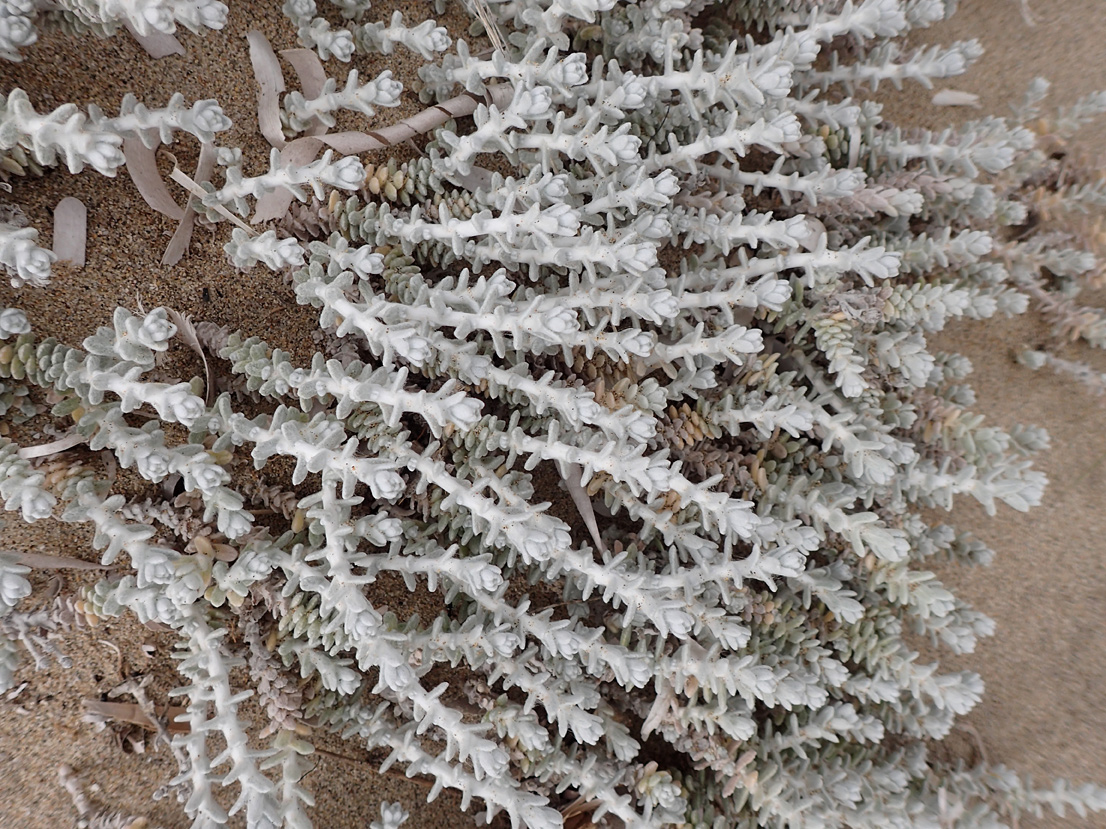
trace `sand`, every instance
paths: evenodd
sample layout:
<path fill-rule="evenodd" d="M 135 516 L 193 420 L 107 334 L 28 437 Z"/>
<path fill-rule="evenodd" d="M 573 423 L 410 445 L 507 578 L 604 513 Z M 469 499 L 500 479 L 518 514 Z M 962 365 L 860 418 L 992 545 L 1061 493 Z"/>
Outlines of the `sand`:
<path fill-rule="evenodd" d="M 1037 461 L 1051 481 L 1042 506 L 1022 515 L 1004 507 L 993 519 L 966 502 L 941 519 L 974 532 L 997 551 L 996 562 L 988 569 L 939 573 L 957 593 L 996 620 L 999 632 L 970 656 L 943 664 L 980 671 L 987 685 L 984 701 L 968 717 L 988 758 L 1045 781 L 1057 776 L 1106 784 L 1106 411 L 1102 400 L 1047 372 L 1030 373 L 1011 359 L 1019 345 L 1048 340 L 1047 329 L 1033 314 L 1011 321 L 959 324 L 940 336 L 940 347 L 965 352 L 975 366 L 976 409 L 1004 428 L 1018 422 L 1047 426 L 1053 447 Z M 49 229 L 49 209 L 67 194 L 84 199 L 90 215 L 88 267 L 59 277 L 47 291 L 0 289 L 0 304 L 23 307 L 36 331 L 74 345 L 110 320 L 113 307 L 166 304 L 200 319 L 263 334 L 301 363 L 309 360 L 316 314 L 297 305 L 280 279 L 261 267 L 245 275 L 209 264 L 221 261 L 222 233 L 195 232 L 191 256 L 171 270 L 157 264 L 175 224 L 146 207 L 124 174 L 110 181 L 90 171 L 76 177 L 57 173 L 15 189 L 34 226 Z M 57 764 L 66 762 L 99 786 L 95 801 L 171 829 L 190 825 L 174 801 L 151 804 L 150 794 L 176 771 L 166 750 L 134 755 L 118 748 L 109 730 L 98 733 L 82 719 L 81 699 L 100 697 L 134 671 L 155 676 L 149 694 L 160 703 L 175 682 L 170 639 L 124 619 L 66 633 L 60 644 L 73 667 L 19 672 L 27 687 L 0 707 L 0 828 L 40 829 L 71 825 L 76 813 L 57 781 Z M 125 91 L 154 106 L 178 90 L 190 100 L 217 97 L 236 127 L 221 143 L 242 146 L 255 174 L 268 155 L 256 128 L 254 95 L 244 31 L 259 27 L 278 49 L 298 46 L 275 4 L 235 3 L 226 33 L 180 36 L 188 55 L 152 62 L 124 33 L 108 41 L 48 37 L 28 50 L 23 65 L 0 64 L 0 88 L 26 87 L 40 110 L 70 100 L 114 111 Z M 893 120 L 935 127 L 988 112 L 1004 114 L 1036 74 L 1054 81 L 1053 103 L 1065 104 L 1106 84 L 1106 9 L 1099 0 L 1030 0 L 1039 23 L 1026 26 L 1016 0 L 965 0 L 953 21 L 914 36 L 917 45 L 978 36 L 988 52 L 969 74 L 941 86 L 980 94 L 981 111 L 930 107 L 926 90 L 881 91 Z M 381 775 L 351 747 L 332 741 L 317 744 L 345 757 L 319 754 L 307 784 L 316 797 L 315 826 L 360 829 L 376 816 L 380 800 L 402 800 L 412 812 L 411 827 L 461 826 L 457 797 L 448 793 L 426 806 L 424 784 Z M 48 521 L 29 527 L 8 515 L 0 540 L 2 548 L 93 558 L 87 529 Z M 367 74 L 391 67 L 398 79 L 409 80 L 417 63 L 401 55 L 363 62 Z M 1022 828 L 1106 826 L 1103 818 L 1022 820 Z M 975 735 L 957 731 L 949 748 L 966 756 L 979 756 Z M 400 109 L 377 116 L 381 126 L 421 108 L 409 90 Z M 169 148 L 187 171 L 195 165 L 194 151 L 182 142 Z M 1093 129 L 1080 137 L 1085 150 L 1103 157 L 1103 145 Z M 409 20 L 429 15 L 426 4 L 399 5 Z M 1072 350 L 1102 371 L 1106 371 L 1106 355 Z M 36 596 L 49 588 L 52 574 L 35 574 Z M 65 572 L 67 586 L 93 580 L 94 576 Z M 388 19 L 393 5 L 373 6 L 374 19 Z M 456 10 L 448 21 L 452 32 L 464 30 Z M 200 369 L 181 357 L 189 374 Z"/>

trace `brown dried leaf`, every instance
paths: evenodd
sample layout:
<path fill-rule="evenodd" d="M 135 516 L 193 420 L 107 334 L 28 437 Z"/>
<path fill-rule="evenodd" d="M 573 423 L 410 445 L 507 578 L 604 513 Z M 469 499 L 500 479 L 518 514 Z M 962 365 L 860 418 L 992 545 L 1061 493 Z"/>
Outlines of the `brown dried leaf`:
<path fill-rule="evenodd" d="M 561 809 L 563 824 L 564 829 L 591 829 L 597 826 L 592 819 L 592 814 L 600 805 L 598 799 L 586 803 L 583 798 L 579 797 Z"/>
<path fill-rule="evenodd" d="M 296 72 L 304 97 L 310 101 L 322 94 L 327 78 L 323 64 L 314 51 L 310 49 L 298 48 L 282 50 L 280 54 L 291 64 Z"/>
<path fill-rule="evenodd" d="M 559 809 L 566 828 L 575 827 L 595 826 L 589 816 L 601 805 L 599 800 L 587 800 L 575 792 L 577 798 Z"/>
<path fill-rule="evenodd" d="M 139 705 L 132 703 L 116 703 L 90 699 L 84 699 L 82 704 L 90 713 L 108 719 L 137 725 L 150 730 L 156 730 L 155 725 L 141 709 Z M 164 712 L 167 722 L 167 730 L 171 733 L 188 733 L 190 729 L 189 724 L 176 722 L 176 718 L 187 713 L 186 708 L 175 706 L 169 706 Z"/>

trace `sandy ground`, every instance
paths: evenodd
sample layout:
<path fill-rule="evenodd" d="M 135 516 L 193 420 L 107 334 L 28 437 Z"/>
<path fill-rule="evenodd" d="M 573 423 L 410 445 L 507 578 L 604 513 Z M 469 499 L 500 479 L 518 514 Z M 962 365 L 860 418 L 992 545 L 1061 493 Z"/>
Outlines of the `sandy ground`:
<path fill-rule="evenodd" d="M 998 553 L 991 568 L 938 572 L 949 588 L 997 622 L 997 633 L 969 657 L 942 660 L 947 666 L 978 671 L 987 685 L 983 702 L 965 718 L 980 734 L 988 759 L 1032 775 L 1039 785 L 1057 776 L 1106 784 L 1106 448 L 1106 401 L 1051 373 L 1026 371 L 1012 359 L 1020 348 L 1050 341 L 1048 326 L 1032 313 L 1018 319 L 953 325 L 938 339 L 939 346 L 968 355 L 976 369 L 970 381 L 977 393 L 975 410 L 1002 427 L 1024 422 L 1047 427 L 1052 449 L 1038 456 L 1037 464 L 1050 478 L 1041 506 L 1021 514 L 1004 507 L 991 519 L 974 502 L 960 501 L 948 521 L 977 535 Z M 885 113 L 892 121 L 934 127 L 988 114 L 1007 115 L 1036 76 L 1052 82 L 1047 105 L 1069 106 L 1083 95 L 1106 88 L 1106 6 L 1095 0 L 1029 0 L 1037 25 L 1025 25 L 1017 0 L 965 0 L 952 20 L 912 37 L 917 46 L 978 37 L 987 51 L 965 76 L 949 79 L 937 86 L 979 94 L 981 110 L 938 108 L 929 103 L 931 93 L 914 86 L 891 98 Z M 1073 148 L 1106 163 L 1106 143 L 1102 122 L 1081 131 Z M 1061 819 L 1050 813 L 1040 820 L 1022 819 L 1021 827 L 1106 827 L 1106 815 Z M 1073 347 L 1058 354 L 1090 362 L 1099 372 L 1106 371 L 1106 353 Z M 1106 297 L 1101 291 L 1083 297 L 1102 308 Z"/>
<path fill-rule="evenodd" d="M 1019 345 L 1047 340 L 1047 327 L 1031 316 L 1012 321 L 960 325 L 941 336 L 941 346 L 968 354 L 975 366 L 976 409 L 1003 427 L 1018 422 L 1046 425 L 1052 436 L 1053 448 L 1038 461 L 1051 480 L 1043 506 L 1023 515 L 1003 508 L 995 519 L 966 503 L 941 518 L 976 533 L 998 552 L 994 567 L 940 574 L 959 594 L 998 621 L 998 633 L 972 656 L 945 664 L 979 670 L 988 685 L 983 703 L 966 719 L 978 731 L 986 757 L 1045 781 L 1057 776 L 1106 783 L 1106 428 L 1106 407 L 1075 384 L 1017 366 L 1011 357 Z M 167 304 L 194 317 L 264 334 L 302 363 L 309 360 L 315 313 L 296 305 L 279 279 L 260 267 L 245 275 L 211 271 L 209 263 L 223 260 L 217 238 L 196 232 L 192 256 L 170 271 L 157 264 L 174 224 L 146 208 L 125 176 L 110 182 L 91 172 L 76 177 L 55 174 L 16 191 L 34 226 L 49 228 L 49 209 L 67 194 L 84 199 L 90 214 L 88 267 L 58 278 L 48 291 L 0 289 L 0 303 L 25 308 L 36 331 L 75 345 L 109 320 L 115 305 Z M 56 765 L 67 762 L 101 787 L 94 799 L 172 829 L 190 825 L 174 802 L 150 803 L 150 794 L 176 770 L 168 753 L 128 754 L 81 720 L 81 700 L 102 695 L 133 671 L 166 678 L 150 695 L 163 701 L 173 675 L 169 640 L 132 622 L 121 620 L 66 635 L 62 647 L 73 659 L 73 667 L 20 672 L 27 686 L 15 700 L 0 704 L 0 828 L 41 829 L 71 825 L 75 813 L 56 781 Z M 256 131 L 254 89 L 243 32 L 261 27 L 277 49 L 298 46 L 278 10 L 237 2 L 225 34 L 181 35 L 188 55 L 152 63 L 125 34 L 109 40 L 48 38 L 28 51 L 24 65 L 0 64 L 0 88 L 27 87 L 40 111 L 69 100 L 115 110 L 124 91 L 155 105 L 177 90 L 190 100 L 215 96 L 237 126 L 221 143 L 240 146 L 258 167 L 268 156 Z M 1106 8 L 1100 0 L 1030 0 L 1038 25 L 1026 26 L 1016 0 L 965 0 L 955 20 L 914 37 L 918 45 L 977 36 L 988 52 L 970 73 L 943 86 L 980 94 L 983 111 L 1005 114 L 1035 75 L 1054 81 L 1053 103 L 1068 104 L 1082 93 L 1106 87 Z M 411 827 L 462 826 L 453 794 L 426 806 L 424 785 L 395 776 L 379 777 L 369 762 L 317 754 L 318 768 L 306 780 L 317 798 L 316 827 L 361 827 L 377 816 L 380 800 L 402 800 L 413 812 Z M 9 516 L 2 534 L 3 548 L 89 556 L 89 532 L 50 521 L 27 527 Z M 885 90 L 889 115 L 899 121 L 937 127 L 980 112 L 930 107 L 928 91 L 909 88 L 900 94 Z M 1062 819 L 1022 820 L 1022 828 L 1106 826 L 1106 818 Z M 398 78 L 409 78 L 414 64 L 403 55 L 366 62 L 366 73 L 391 67 Z M 377 117 L 386 125 L 420 108 L 408 90 L 402 108 Z M 1081 137 L 1084 148 L 1103 157 L 1102 142 L 1093 129 Z M 427 16 L 427 3 L 400 5 L 409 20 Z M 185 170 L 195 165 L 190 149 L 174 145 Z M 1106 372 L 1106 354 L 1078 354 Z M 350 748 L 337 741 L 318 745 L 349 756 Z M 375 19 L 388 19 L 392 7 L 374 4 Z M 49 575 L 36 576 L 36 592 L 48 589 Z M 142 644 L 154 645 L 154 657 L 144 655 Z"/>

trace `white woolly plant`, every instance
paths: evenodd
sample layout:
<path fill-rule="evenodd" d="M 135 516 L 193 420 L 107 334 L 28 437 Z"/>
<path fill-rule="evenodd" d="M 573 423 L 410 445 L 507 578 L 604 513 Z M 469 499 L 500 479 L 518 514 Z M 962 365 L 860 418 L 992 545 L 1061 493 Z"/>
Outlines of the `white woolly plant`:
<path fill-rule="evenodd" d="M 0 626 L 4 624 L 4 617 L 9 616 L 22 599 L 31 594 L 32 588 L 25 575 L 31 572 L 31 568 L 19 564 L 9 556 L 0 552 Z M 7 692 L 15 685 L 15 673 L 20 661 L 17 643 L 0 627 L 0 693 Z"/>
<path fill-rule="evenodd" d="M 7 615 L 20 601 L 31 593 L 31 584 L 23 577 L 31 572 L 31 568 L 19 564 L 0 554 L 0 615 Z"/>
<path fill-rule="evenodd" d="M 226 24 L 227 6 L 217 0 L 67 0 L 57 0 L 48 4 L 38 3 L 33 0 L 11 0 L 0 7 L 0 58 L 13 61 L 21 61 L 20 47 L 30 46 L 37 41 L 37 25 L 43 22 L 57 24 L 49 15 L 40 21 L 40 12 L 48 11 L 62 14 L 69 28 L 84 31 L 90 30 L 104 37 L 114 34 L 122 25 L 128 25 L 141 36 L 154 33 L 173 34 L 179 24 L 196 33 L 204 29 L 222 29 Z"/>
<path fill-rule="evenodd" d="M 215 100 L 199 100 L 190 107 L 186 105 L 184 96 L 179 93 L 173 95 L 166 107 L 156 110 L 150 110 L 129 93 L 124 96 L 120 109 L 120 115 L 108 119 L 96 105 L 89 106 L 90 120 L 97 128 L 126 137 L 137 136 L 147 147 L 154 148 L 160 143 L 173 144 L 173 133 L 179 129 L 189 133 L 202 143 L 214 143 L 216 133 L 228 130 L 232 124 Z"/>
<path fill-rule="evenodd" d="M 6 95 L 0 95 L 0 153 L 18 147 L 29 150 L 40 165 L 49 166 L 57 164 L 60 156 L 71 173 L 79 173 L 87 164 L 106 176 L 113 176 L 125 160 L 121 148 L 125 138 L 137 138 L 150 149 L 161 143 L 171 143 L 176 130 L 189 132 L 202 142 L 212 142 L 216 133 L 229 129 L 231 123 L 215 100 L 204 100 L 187 107 L 182 95 L 175 93 L 166 107 L 151 111 L 130 94 L 124 97 L 119 116 L 109 119 L 97 105 L 90 105 L 87 117 L 72 103 L 65 104 L 45 116 L 37 113 L 24 90 L 16 88 Z"/>
<path fill-rule="evenodd" d="M 1106 809 L 1106 788 L 1035 790 L 1002 767 L 948 768 L 928 751 L 983 694 L 979 676 L 923 661 L 904 634 L 923 635 L 954 653 L 970 653 L 994 623 L 955 597 L 926 567 L 931 556 L 984 564 L 992 552 L 946 525 L 928 525 L 922 512 L 968 494 L 989 510 L 1035 506 L 1045 483 L 1029 459 L 1048 444 L 1043 429 L 998 430 L 971 413 L 966 359 L 930 350 L 926 337 L 953 319 L 1023 311 L 1042 262 L 1076 275 L 1086 258 L 1002 242 L 1001 225 L 1027 214 L 998 180 L 1034 151 L 1031 132 L 989 117 L 941 134 L 907 135 L 882 123 L 878 104 L 848 97 L 855 84 L 942 77 L 965 68 L 972 46 L 902 57 L 895 38 L 945 16 L 944 2 L 763 0 L 707 5 L 676 0 L 516 0 L 485 12 L 511 44 L 479 58 L 464 43 L 423 72 L 425 98 L 453 107 L 460 93 L 503 93 L 434 132 L 422 160 L 387 170 L 389 189 L 366 185 L 363 163 L 353 156 L 285 166 L 274 149 L 268 174 L 244 177 L 240 152 L 224 147 L 228 181 L 201 202 L 247 215 L 253 202 L 285 188 L 301 201 L 280 229 L 234 230 L 225 250 L 238 268 L 260 263 L 291 276 L 296 301 L 318 309 L 326 347 L 305 366 L 250 332 L 228 334 L 210 348 L 239 382 L 224 393 L 146 376 L 177 333 L 201 342 L 162 307 L 139 316 L 122 309 L 78 350 L 34 335 L 14 312 L 1 313 L 0 375 L 59 393 L 53 414 L 77 416 L 77 435 L 154 485 L 177 476 L 196 514 L 155 525 L 84 467 L 52 487 L 8 439 L 0 442 L 0 496 L 29 522 L 60 509 L 61 520 L 92 524 L 102 564 L 121 567 L 81 597 L 87 613 L 162 623 L 178 631 L 189 731 L 174 737 L 193 826 L 221 826 L 238 810 L 252 827 L 308 827 L 310 730 L 329 729 L 433 782 L 520 826 L 550 829 L 585 820 L 598 827 L 994 826 L 1026 809 Z M 71 108 L 72 131 L 13 97 L 2 147 L 24 140 L 85 164 L 83 115 Z M 386 72 L 366 90 L 350 72 L 347 102 L 333 84 L 322 100 L 285 99 L 289 117 L 305 124 L 340 105 L 373 108 L 399 94 Z M 313 0 L 287 0 L 284 10 L 318 53 L 349 60 L 354 36 L 319 19 Z M 386 610 L 371 586 L 387 576 L 442 602 L 432 619 Z M 238 706 L 254 689 L 276 718 L 255 749 Z M 293 471 L 281 485 L 234 484 L 230 466 L 247 455 L 258 472 L 281 463 Z M 134 107 L 105 136 L 154 137 L 151 115 Z M 571 524 L 547 507 L 559 481 L 577 511 Z M 252 631 L 238 653 L 225 640 L 231 624 Z M 259 526 L 246 501 L 264 504 L 274 526 Z M 215 794 L 215 785 L 237 787 L 230 810 Z M 399 825 L 402 810 L 385 807 L 380 826 Z M 152 417 L 139 428 L 124 417 L 142 408 Z M 188 130 L 182 107 L 163 123 Z M 235 667 L 246 667 L 252 688 L 239 689 Z M 206 736 L 217 731 L 225 741 L 214 757 Z M 337 3 L 354 20 L 365 4 Z M 165 421 L 189 430 L 168 439 Z"/>
<path fill-rule="evenodd" d="M 43 287 L 49 284 L 52 263 L 57 259 L 53 252 L 37 245 L 38 230 L 28 227 L 18 227 L 0 221 L 0 265 L 3 265 L 11 280 L 12 287 L 18 288 L 28 284 L 37 287 Z"/>
<path fill-rule="evenodd" d="M 424 60 L 432 60 L 436 54 L 447 50 L 452 42 L 445 27 L 437 25 L 434 20 L 427 20 L 413 27 L 404 26 L 402 11 L 395 10 L 388 25 L 382 22 L 368 23 L 355 30 L 354 35 L 358 48 L 367 53 L 377 52 L 387 55 L 392 54 L 397 44 L 402 44 L 411 51 L 420 54 Z"/>
<path fill-rule="evenodd" d="M 38 35 L 35 25 L 36 9 L 34 0 L 12 0 L 0 7 L 0 58 L 12 61 L 22 60 L 18 48 L 29 46 L 37 41 Z"/>
<path fill-rule="evenodd" d="M 294 131 L 304 131 L 316 120 L 329 128 L 336 124 L 334 113 L 341 110 L 355 111 L 369 117 L 374 115 L 377 107 L 397 107 L 403 87 L 399 82 L 393 80 L 391 70 L 386 70 L 373 80 L 363 84 L 359 83 L 357 70 L 351 70 L 344 89 L 338 90 L 336 79 L 328 78 L 319 96 L 308 100 L 299 92 L 293 92 L 286 96 L 284 103 L 284 114 L 288 124 Z"/>
<path fill-rule="evenodd" d="M 353 34 L 347 29 L 332 29 L 329 22 L 317 15 L 317 6 L 314 0 L 285 0 L 282 10 L 285 15 L 296 27 L 301 44 L 307 48 L 314 48 L 321 59 L 326 60 L 333 57 L 343 62 L 349 62 L 355 50 Z"/>
<path fill-rule="evenodd" d="M 58 5 L 90 28 L 103 28 L 109 35 L 123 23 L 129 24 L 140 36 L 156 32 L 173 34 L 178 22 L 195 33 L 203 28 L 222 29 L 226 22 L 227 6 L 217 0 L 140 0 L 134 3 L 123 0 L 63 0 Z"/>
<path fill-rule="evenodd" d="M 379 821 L 375 820 L 369 825 L 369 829 L 398 829 L 410 816 L 408 811 L 403 808 L 401 803 L 387 803 L 381 802 L 380 807 L 381 817 Z"/>
<path fill-rule="evenodd" d="M 236 268 L 249 269 L 261 262 L 271 269 L 275 270 L 303 264 L 305 252 L 296 240 L 288 238 L 278 238 L 276 231 L 270 230 L 257 236 L 251 236 L 239 227 L 232 230 L 232 240 L 224 247 L 231 262 Z"/>
<path fill-rule="evenodd" d="M 364 183 L 365 173 L 363 165 L 357 158 L 350 156 L 334 159 L 334 152 L 329 150 L 319 159 L 303 166 L 286 166 L 282 164 L 280 151 L 273 148 L 270 155 L 270 172 L 257 176 L 244 176 L 240 166 L 228 166 L 226 172 L 226 181 L 222 188 L 217 189 L 211 184 L 206 184 L 207 194 L 202 197 L 202 204 L 207 208 L 231 204 L 240 215 L 245 216 L 250 212 L 249 198 L 257 199 L 278 189 L 286 189 L 302 202 L 307 200 L 307 185 L 317 198 L 323 198 L 328 187 L 349 191 L 357 190 Z"/>
<path fill-rule="evenodd" d="M 79 112 L 75 104 L 66 103 L 47 115 L 38 115 L 24 90 L 16 88 L 5 95 L 0 95 L 0 152 L 19 145 L 31 151 L 39 165 L 54 166 L 60 155 L 71 173 L 78 173 L 88 164 L 104 175 L 113 176 L 124 160 L 121 150 L 122 138 L 113 132 L 90 125 L 86 126 L 87 116 Z"/>
<path fill-rule="evenodd" d="M 25 315 L 20 310 L 9 308 L 0 309 L 0 339 L 6 339 L 14 335 L 30 333 L 30 325 Z"/>

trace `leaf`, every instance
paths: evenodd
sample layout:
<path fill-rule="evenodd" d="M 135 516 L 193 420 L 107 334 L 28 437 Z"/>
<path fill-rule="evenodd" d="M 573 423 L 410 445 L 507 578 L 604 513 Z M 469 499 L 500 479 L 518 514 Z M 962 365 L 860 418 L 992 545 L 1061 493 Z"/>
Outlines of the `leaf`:
<path fill-rule="evenodd" d="M 322 94 L 327 78 L 322 62 L 312 49 L 283 49 L 280 54 L 292 65 L 297 75 L 305 99 L 310 100 L 317 98 Z M 328 127 L 316 118 L 305 132 L 307 136 L 319 135 L 325 133 Z"/>
<path fill-rule="evenodd" d="M 279 96 L 285 89 L 283 74 L 277 57 L 269 41 L 260 31 L 252 30 L 247 35 L 252 66 L 255 77 L 260 88 L 258 94 L 258 119 L 260 132 L 272 146 L 281 150 L 286 144 L 279 115 L 280 107 Z"/>
<path fill-rule="evenodd" d="M 932 103 L 937 106 L 967 106 L 976 108 L 980 108 L 979 95 L 957 90 L 947 89 L 936 92 L 932 97 Z"/>
<path fill-rule="evenodd" d="M 67 261 L 76 267 L 84 267 L 86 258 L 87 220 L 87 208 L 81 201 L 72 197 L 65 197 L 58 204 L 54 212 L 53 251 L 59 260 Z"/>
<path fill-rule="evenodd" d="M 163 255 L 161 263 L 170 266 L 175 265 L 187 250 L 190 241 L 196 214 L 189 200 L 186 204 L 183 215 L 173 236 Z M 214 164 L 216 156 L 215 144 L 208 142 L 202 142 L 197 167 L 195 181 L 199 184 L 209 180 Z"/>
<path fill-rule="evenodd" d="M 174 35 L 158 31 L 152 31 L 148 34 L 142 35 L 135 30 L 131 23 L 125 21 L 124 25 L 135 40 L 152 58 L 157 59 L 176 54 L 185 54 L 184 47 Z"/>
<path fill-rule="evenodd" d="M 568 463 L 567 468 L 567 474 L 561 474 L 563 479 L 578 510 L 592 538 L 600 552 L 606 552 L 606 547 L 601 538 L 591 500 L 581 483 L 582 475 L 582 468 L 577 464 Z"/>
<path fill-rule="evenodd" d="M 20 448 L 18 453 L 19 457 L 25 459 L 31 459 L 53 455 L 89 441 L 86 436 L 74 432 L 67 436 L 45 444 Z"/>
<path fill-rule="evenodd" d="M 136 703 L 116 703 L 90 699 L 86 699 L 82 701 L 85 708 L 91 713 L 107 719 L 134 724 L 150 730 L 155 730 L 155 725 Z M 165 709 L 163 716 L 167 719 L 166 727 L 170 733 L 188 733 L 190 729 L 188 722 L 176 722 L 177 718 L 188 713 L 184 707 L 170 706 Z"/>
<path fill-rule="evenodd" d="M 156 158 L 154 150 L 146 147 L 138 138 L 130 137 L 123 140 L 123 152 L 127 171 L 139 192 L 149 206 L 172 219 L 179 220 L 183 217 L 184 211 L 173 199 L 157 170 Z"/>
<path fill-rule="evenodd" d="M 592 813 L 599 807 L 600 803 L 598 799 L 589 801 L 577 792 L 566 792 L 566 794 L 576 794 L 576 799 L 561 807 L 560 811 L 564 824 L 564 829 L 588 829 L 597 825 L 592 821 Z"/>
<path fill-rule="evenodd" d="M 485 0 L 465 0 L 465 4 L 472 13 L 478 18 L 495 49 L 504 55 L 508 54 L 507 46 L 503 35 L 495 18 L 492 14 Z"/>
<path fill-rule="evenodd" d="M 190 316 L 182 314 L 174 309 L 167 307 L 168 316 L 177 328 L 176 336 L 183 340 L 192 350 L 200 356 L 204 366 L 205 376 L 205 404 L 210 407 L 213 390 L 212 376 L 205 352 L 193 325 Z"/>
<path fill-rule="evenodd" d="M 282 146 L 281 159 L 282 167 L 292 163 L 307 164 L 325 145 L 342 155 L 351 155 L 378 150 L 407 140 L 435 128 L 451 118 L 458 118 L 470 115 L 475 111 L 479 99 L 469 92 L 458 96 L 385 128 L 368 133 L 355 131 L 301 137 Z M 256 223 L 278 219 L 286 215 L 294 196 L 284 187 L 265 194 L 258 202 L 252 222 Z M 489 96 L 494 104 L 504 107 L 511 99 L 513 87 L 509 84 L 489 86 Z M 286 156 L 285 152 L 293 147 L 297 148 Z"/>
<path fill-rule="evenodd" d="M 60 569 L 93 570 L 99 571 L 113 569 L 96 562 L 91 562 L 67 556 L 22 552 L 6 552 L 5 556 L 13 560 L 18 564 L 35 569 Z"/>

